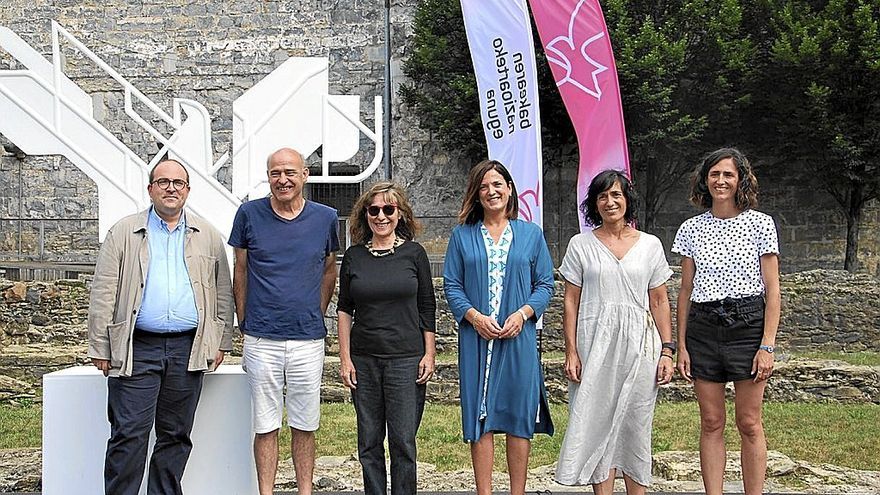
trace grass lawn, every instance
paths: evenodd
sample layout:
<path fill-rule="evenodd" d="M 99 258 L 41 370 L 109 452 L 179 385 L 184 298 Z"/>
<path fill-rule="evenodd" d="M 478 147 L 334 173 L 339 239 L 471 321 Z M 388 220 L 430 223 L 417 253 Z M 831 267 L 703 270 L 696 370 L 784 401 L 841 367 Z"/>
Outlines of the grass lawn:
<path fill-rule="evenodd" d="M 880 470 L 880 406 L 794 403 L 766 403 L 763 411 L 769 447 L 795 458 L 817 463 L 828 463 L 859 469 Z M 460 440 L 460 415 L 458 406 L 433 405 L 428 404 L 418 437 L 420 461 L 436 464 L 440 470 L 470 469 L 469 448 Z M 674 450 L 697 450 L 699 425 L 697 405 L 693 403 L 659 403 L 655 415 L 653 445 L 655 451 Z M 322 421 L 317 440 L 318 455 L 346 456 L 356 452 L 355 417 L 352 404 L 323 404 Z M 41 443 L 40 433 L 41 411 L 39 404 L 27 404 L 19 406 L 0 405 L 0 448 L 40 447 Z M 552 437 L 538 435 L 533 443 L 530 465 L 534 467 L 555 462 L 567 421 L 566 406 L 554 403 L 551 407 L 557 433 Z M 733 408 L 728 405 L 728 450 L 738 450 L 739 440 L 733 424 Z M 503 436 L 496 436 L 496 470 L 505 471 Z M 289 457 L 289 432 L 284 430 L 281 443 L 284 458 Z"/>

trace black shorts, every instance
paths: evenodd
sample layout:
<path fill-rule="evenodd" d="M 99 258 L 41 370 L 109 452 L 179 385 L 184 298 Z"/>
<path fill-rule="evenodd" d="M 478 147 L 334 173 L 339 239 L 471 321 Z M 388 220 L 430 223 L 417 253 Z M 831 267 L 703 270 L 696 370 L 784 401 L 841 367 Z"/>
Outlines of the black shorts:
<path fill-rule="evenodd" d="M 690 357 L 691 374 L 695 378 L 713 382 L 724 383 L 754 378 L 752 371 L 753 361 L 763 338 L 764 301 L 762 296 L 752 296 L 740 299 L 728 299 L 703 303 L 692 302 L 687 322 L 686 347 Z"/>

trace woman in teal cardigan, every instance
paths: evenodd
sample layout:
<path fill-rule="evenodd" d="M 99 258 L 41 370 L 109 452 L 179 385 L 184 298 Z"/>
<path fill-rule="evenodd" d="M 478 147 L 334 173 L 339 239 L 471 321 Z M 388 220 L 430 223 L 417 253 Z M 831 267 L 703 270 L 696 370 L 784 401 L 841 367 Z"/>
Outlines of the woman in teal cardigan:
<path fill-rule="evenodd" d="M 445 293 L 450 308 L 459 326 L 459 366 L 463 437 L 470 445 L 478 495 L 491 494 L 491 477 L 494 460 L 493 433 L 505 433 L 511 495 L 524 494 L 531 437 L 536 433 L 553 433 L 536 340 L 536 323 L 548 304 L 554 291 L 553 266 L 541 229 L 535 224 L 518 220 L 518 199 L 515 186 L 507 169 L 500 162 L 487 160 L 476 165 L 469 173 L 468 186 L 459 216 L 460 225 L 453 230 L 446 254 L 444 272 Z"/>

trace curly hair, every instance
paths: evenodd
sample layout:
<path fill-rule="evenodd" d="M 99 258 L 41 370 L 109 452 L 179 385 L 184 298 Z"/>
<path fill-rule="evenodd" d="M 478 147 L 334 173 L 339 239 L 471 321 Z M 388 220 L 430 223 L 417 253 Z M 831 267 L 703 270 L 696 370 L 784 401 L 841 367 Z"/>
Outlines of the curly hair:
<path fill-rule="evenodd" d="M 406 193 L 402 187 L 393 182 L 383 181 L 374 184 L 356 200 L 349 218 L 349 231 L 352 244 L 364 244 L 372 238 L 373 234 L 367 219 L 367 209 L 373 201 L 375 196 L 381 194 L 386 202 L 397 206 L 399 217 L 395 232 L 397 236 L 407 240 L 413 240 L 421 230 L 421 225 L 415 217 Z"/>
<path fill-rule="evenodd" d="M 758 182 L 746 157 L 737 149 L 732 147 L 719 149 L 705 155 L 702 161 L 695 169 L 691 179 L 690 199 L 691 203 L 700 208 L 712 208 L 712 198 L 707 185 L 707 179 L 710 169 L 724 159 L 732 159 L 738 174 L 738 185 L 735 197 L 735 204 L 739 211 L 757 207 Z"/>
<path fill-rule="evenodd" d="M 602 193 L 609 190 L 616 182 L 620 184 L 626 203 L 626 209 L 623 220 L 628 224 L 633 224 L 637 215 L 639 203 L 635 189 L 629 178 L 621 171 L 610 169 L 601 172 L 593 178 L 588 189 L 587 195 L 580 205 L 579 209 L 588 225 L 599 227 L 603 222 L 597 206 L 598 196 Z"/>
<path fill-rule="evenodd" d="M 485 174 L 492 170 L 496 170 L 511 188 L 511 194 L 506 209 L 506 215 L 508 219 L 518 219 L 519 199 L 516 187 L 510 173 L 503 164 L 495 160 L 484 160 L 473 166 L 468 175 L 468 183 L 458 218 L 459 224 L 474 224 L 483 219 L 484 213 L 479 197 L 481 184 Z"/>

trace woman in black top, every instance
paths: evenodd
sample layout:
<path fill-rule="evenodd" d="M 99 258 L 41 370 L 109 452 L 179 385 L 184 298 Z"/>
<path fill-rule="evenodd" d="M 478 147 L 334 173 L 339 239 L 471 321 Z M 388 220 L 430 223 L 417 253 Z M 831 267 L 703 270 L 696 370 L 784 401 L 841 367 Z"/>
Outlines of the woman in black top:
<path fill-rule="evenodd" d="M 359 459 L 362 465 L 365 495 L 386 494 L 386 474 L 383 442 L 387 429 L 391 463 L 391 494 L 395 495 L 416 494 L 416 435 L 424 409 L 426 384 L 433 374 L 435 363 L 435 301 L 429 262 L 424 248 L 412 240 L 420 228 L 414 217 L 405 193 L 397 184 L 381 182 L 374 185 L 357 200 L 349 220 L 352 246 L 346 250 L 341 267 L 338 306 L 338 330 L 340 350 L 340 374 L 343 382 L 351 391 L 357 417 Z"/>

